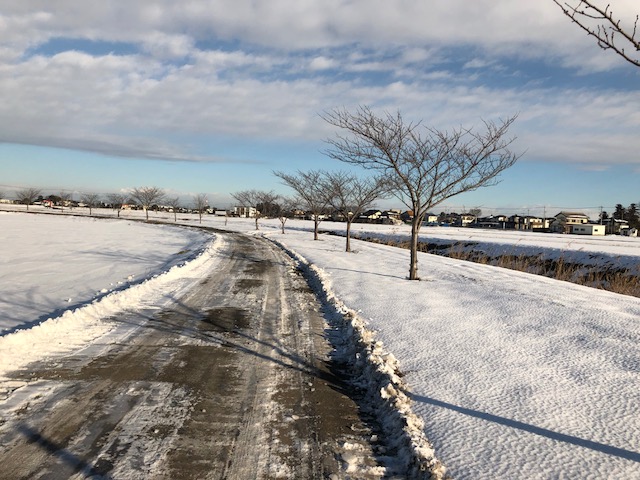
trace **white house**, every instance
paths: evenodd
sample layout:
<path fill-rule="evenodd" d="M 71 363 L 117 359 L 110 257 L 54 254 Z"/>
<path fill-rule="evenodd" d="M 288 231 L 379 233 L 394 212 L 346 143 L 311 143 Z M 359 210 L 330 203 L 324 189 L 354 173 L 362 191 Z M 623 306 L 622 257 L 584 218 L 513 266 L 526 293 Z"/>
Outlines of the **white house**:
<path fill-rule="evenodd" d="M 255 218 L 257 214 L 257 211 L 255 207 L 236 206 L 233 208 L 234 216 L 235 216 L 247 218 Z"/>
<path fill-rule="evenodd" d="M 567 212 L 563 211 L 563 212 L 558 213 L 552 221 L 550 227 L 553 232 L 560 233 L 572 233 L 573 226 L 578 226 L 588 224 L 589 219 L 587 215 L 579 212 Z"/>
<path fill-rule="evenodd" d="M 583 235 L 604 236 L 606 228 L 605 225 L 595 224 L 581 224 L 577 225 L 571 225 L 571 232 L 569 233 Z"/>

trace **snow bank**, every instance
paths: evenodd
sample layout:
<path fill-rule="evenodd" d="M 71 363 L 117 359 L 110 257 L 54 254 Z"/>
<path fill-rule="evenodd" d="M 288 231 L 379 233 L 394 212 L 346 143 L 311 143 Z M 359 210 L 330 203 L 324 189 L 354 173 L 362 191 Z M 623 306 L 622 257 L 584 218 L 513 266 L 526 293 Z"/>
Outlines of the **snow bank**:
<path fill-rule="evenodd" d="M 173 266 L 166 272 L 157 274 L 141 283 L 120 291 L 115 291 L 95 300 L 87 305 L 67 311 L 55 318 L 50 318 L 35 326 L 0 337 L 0 380 L 5 380 L 8 372 L 24 368 L 33 361 L 45 359 L 86 347 L 105 335 L 115 330 L 119 324 L 113 317 L 120 312 L 141 308 L 147 305 L 156 305 L 165 303 L 186 290 L 201 277 L 204 270 L 208 268 L 222 241 L 219 237 L 215 237 L 193 258 Z M 11 383 L 7 383 L 5 389 L 10 388 Z M 0 390 L 0 396 L 7 393 Z"/>
<path fill-rule="evenodd" d="M 424 434 L 424 422 L 411 410 L 411 401 L 406 393 L 409 388 L 402 379 L 398 362 L 391 352 L 386 351 L 382 342 L 376 340 L 376 334 L 368 328 L 365 320 L 339 300 L 331 289 L 330 280 L 321 269 L 310 263 L 303 257 L 279 241 L 271 239 L 297 261 L 299 269 L 305 274 L 311 286 L 323 302 L 334 309 L 340 319 L 334 326 L 342 332 L 334 342 L 343 340 L 336 352 L 336 360 L 346 362 L 353 370 L 355 374 L 354 386 L 365 391 L 372 412 L 380 422 L 387 441 L 387 447 L 395 450 L 402 469 L 410 478 L 439 480 L 447 478 L 445 466 L 436 458 L 433 447 Z"/>
<path fill-rule="evenodd" d="M 198 230 L 168 225 L 153 225 L 140 222 L 67 216 L 0 212 L 0 314 L 0 335 L 35 325 L 48 318 L 60 316 L 66 310 L 75 309 L 111 292 L 125 289 L 196 255 L 210 239 L 210 234 Z"/>

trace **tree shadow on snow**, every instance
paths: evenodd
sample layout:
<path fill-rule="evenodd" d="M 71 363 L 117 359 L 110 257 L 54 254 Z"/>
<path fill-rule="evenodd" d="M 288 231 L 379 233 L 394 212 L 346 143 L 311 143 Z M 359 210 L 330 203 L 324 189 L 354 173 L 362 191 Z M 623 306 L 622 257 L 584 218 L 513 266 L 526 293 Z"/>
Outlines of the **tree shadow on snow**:
<path fill-rule="evenodd" d="M 513 428 L 544 437 L 578 446 L 606 454 L 637 462 L 640 462 L 640 453 L 585 439 L 571 435 L 565 434 L 522 422 L 488 413 L 462 407 L 421 395 L 409 394 L 413 401 L 451 410 L 465 415 Z"/>

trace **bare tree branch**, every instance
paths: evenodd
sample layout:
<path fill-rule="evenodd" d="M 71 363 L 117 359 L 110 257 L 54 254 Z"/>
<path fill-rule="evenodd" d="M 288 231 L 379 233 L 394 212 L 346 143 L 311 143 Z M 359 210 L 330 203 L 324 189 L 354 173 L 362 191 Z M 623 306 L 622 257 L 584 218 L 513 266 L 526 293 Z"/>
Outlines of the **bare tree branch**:
<path fill-rule="evenodd" d="M 337 109 L 324 114 L 321 118 L 345 132 L 325 141 L 330 146 L 324 153 L 334 159 L 378 171 L 389 182 L 391 191 L 413 212 L 411 250 L 410 279 L 417 279 L 417 251 L 419 230 L 427 211 L 450 197 L 485 186 L 495 184 L 500 173 L 515 163 L 519 156 L 511 152 L 509 148 L 514 139 L 507 139 L 506 135 L 516 116 L 511 117 L 499 123 L 484 121 L 484 130 L 479 132 L 463 128 L 446 131 L 424 126 L 420 123 L 406 122 L 400 113 L 377 116 L 369 107 L 363 106 L 352 112 Z"/>
<path fill-rule="evenodd" d="M 205 211 L 209 208 L 209 204 L 207 196 L 204 194 L 198 194 L 194 196 L 193 203 L 194 207 L 197 212 L 199 216 L 199 223 L 202 223 L 202 216 Z"/>
<path fill-rule="evenodd" d="M 271 212 L 279 197 L 279 196 L 272 191 L 269 192 L 252 189 L 253 190 L 246 190 L 233 193 L 232 196 L 244 207 L 252 207 L 256 208 L 255 223 L 256 230 L 259 230 L 259 225 L 258 220 L 262 217 L 274 216 L 277 212 Z"/>
<path fill-rule="evenodd" d="M 107 200 L 113 209 L 117 210 L 117 217 L 120 217 L 120 211 L 122 207 L 128 200 L 128 196 L 120 193 L 116 193 L 107 195 Z"/>
<path fill-rule="evenodd" d="M 145 212 L 146 216 L 146 220 L 148 221 L 148 212 L 149 208 L 158 203 L 166 196 L 163 190 L 157 187 L 138 187 L 133 189 L 130 195 L 132 199 L 138 202 L 143 208 Z"/>
<path fill-rule="evenodd" d="M 81 196 L 81 200 L 89 209 L 89 215 L 92 216 L 92 209 L 99 206 L 101 202 L 101 195 L 94 193 L 86 193 Z"/>
<path fill-rule="evenodd" d="M 280 178 L 283 183 L 294 190 L 300 202 L 300 208 L 304 209 L 307 214 L 311 215 L 314 225 L 314 240 L 319 240 L 319 225 L 327 211 L 329 204 L 329 194 L 324 187 L 322 180 L 323 176 L 323 171 L 315 170 L 305 172 L 299 171 L 295 174 L 289 174 L 278 171 L 273 171 L 274 175 Z"/>
<path fill-rule="evenodd" d="M 323 176 L 324 189 L 328 194 L 329 203 L 345 220 L 347 224 L 346 233 L 346 252 L 351 252 L 350 232 L 353 221 L 365 210 L 371 207 L 374 201 L 382 196 L 388 189 L 388 182 L 383 177 L 369 178 L 362 179 L 351 173 L 344 171 L 337 172 L 325 172 Z"/>
<path fill-rule="evenodd" d="M 36 188 L 26 188 L 21 190 L 20 190 L 15 193 L 16 199 L 19 203 L 26 205 L 27 212 L 29 209 L 29 205 L 33 204 L 38 198 L 41 194 L 41 190 Z"/>
<path fill-rule="evenodd" d="M 164 201 L 167 206 L 171 208 L 174 214 L 174 222 L 177 222 L 177 213 L 180 208 L 181 204 L 180 198 L 178 197 L 171 197 L 173 198 L 168 198 Z"/>
<path fill-rule="evenodd" d="M 278 216 L 281 226 L 281 233 L 284 234 L 285 232 L 285 224 L 289 218 L 293 217 L 295 208 L 299 204 L 296 198 L 289 197 L 285 196 L 280 196 L 278 203 Z"/>
<path fill-rule="evenodd" d="M 589 35 L 596 39 L 599 47 L 605 50 L 611 49 L 631 64 L 640 67 L 640 39 L 637 35 L 640 16 L 636 15 L 634 22 L 626 26 L 621 25 L 621 19 L 615 18 L 609 3 L 603 8 L 591 0 L 581 0 L 574 6 L 559 0 L 553 0 L 570 19 Z"/>

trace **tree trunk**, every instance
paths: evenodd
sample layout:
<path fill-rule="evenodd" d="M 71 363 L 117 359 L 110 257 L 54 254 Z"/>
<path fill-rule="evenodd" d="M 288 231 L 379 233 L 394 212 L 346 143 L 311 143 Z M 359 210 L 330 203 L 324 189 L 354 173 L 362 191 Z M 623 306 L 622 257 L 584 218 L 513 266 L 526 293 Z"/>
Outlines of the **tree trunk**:
<path fill-rule="evenodd" d="M 259 230 L 258 219 L 257 215 L 255 218 L 255 230 Z"/>
<path fill-rule="evenodd" d="M 318 240 L 319 238 L 318 232 L 319 228 L 319 221 L 317 216 L 314 216 L 314 240 Z"/>
<path fill-rule="evenodd" d="M 418 216 L 414 216 L 412 220 L 411 238 L 410 249 L 410 261 L 409 280 L 419 280 L 418 273 L 418 237 L 420 226 L 420 219 Z"/>
<path fill-rule="evenodd" d="M 346 233 L 346 252 L 351 252 L 350 243 L 350 237 L 351 225 L 351 221 L 347 220 Z"/>

